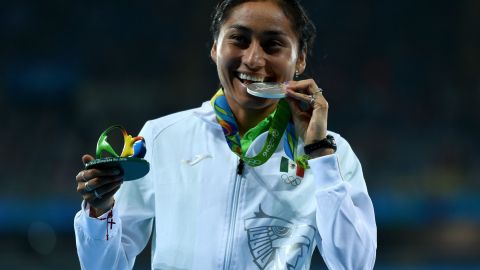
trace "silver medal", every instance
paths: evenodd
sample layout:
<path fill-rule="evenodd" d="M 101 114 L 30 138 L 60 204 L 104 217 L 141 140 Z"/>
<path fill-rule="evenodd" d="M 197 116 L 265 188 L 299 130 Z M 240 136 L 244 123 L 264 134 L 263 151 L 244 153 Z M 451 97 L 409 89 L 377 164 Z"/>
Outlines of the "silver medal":
<path fill-rule="evenodd" d="M 286 93 L 285 88 L 286 84 L 284 83 L 266 82 L 261 82 L 259 83 L 252 83 L 247 85 L 247 92 L 252 95 L 255 96 L 263 98 L 274 99 L 280 99 L 286 97 Z"/>

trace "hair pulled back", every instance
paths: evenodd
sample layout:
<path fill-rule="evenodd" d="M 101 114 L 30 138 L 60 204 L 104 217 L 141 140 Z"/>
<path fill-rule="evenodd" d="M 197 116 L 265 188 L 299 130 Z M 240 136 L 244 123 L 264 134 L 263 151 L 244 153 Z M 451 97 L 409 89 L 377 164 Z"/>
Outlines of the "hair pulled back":
<path fill-rule="evenodd" d="M 298 0 L 271 0 L 279 5 L 290 20 L 298 37 L 299 45 L 299 52 L 304 50 L 309 55 L 311 52 L 316 34 L 316 30 L 315 26 L 308 16 Z M 254 1 L 256 0 L 221 0 L 217 5 L 212 15 L 212 20 L 210 28 L 213 40 L 217 39 L 222 25 L 228 18 L 232 9 L 241 4 L 247 2 Z"/>

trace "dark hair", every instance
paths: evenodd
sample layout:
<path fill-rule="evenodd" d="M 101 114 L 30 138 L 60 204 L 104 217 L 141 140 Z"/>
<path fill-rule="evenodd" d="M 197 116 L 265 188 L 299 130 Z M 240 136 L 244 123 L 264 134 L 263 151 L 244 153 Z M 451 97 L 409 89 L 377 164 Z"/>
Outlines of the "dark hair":
<path fill-rule="evenodd" d="M 299 44 L 299 51 L 306 50 L 307 53 L 310 54 L 316 34 L 316 30 L 315 26 L 308 16 L 298 0 L 272 0 L 275 2 L 281 7 L 285 14 L 292 22 L 294 29 L 298 36 Z M 236 6 L 246 2 L 254 1 L 256 0 L 221 0 L 217 5 L 212 15 L 212 20 L 210 30 L 214 41 L 218 38 L 220 29 L 225 20 L 229 17 L 231 9 Z"/>

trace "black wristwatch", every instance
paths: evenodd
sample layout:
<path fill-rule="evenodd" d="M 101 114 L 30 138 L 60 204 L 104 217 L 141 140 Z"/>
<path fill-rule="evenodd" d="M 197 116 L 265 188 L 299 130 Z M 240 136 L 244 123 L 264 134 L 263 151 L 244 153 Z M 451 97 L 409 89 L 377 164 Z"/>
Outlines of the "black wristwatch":
<path fill-rule="evenodd" d="M 319 149 L 326 148 L 333 149 L 335 153 L 336 149 L 337 151 L 337 146 L 334 137 L 330 135 L 327 135 L 326 138 L 321 140 L 315 141 L 312 143 L 304 146 L 304 153 L 308 155 L 309 155 L 314 151 Z"/>

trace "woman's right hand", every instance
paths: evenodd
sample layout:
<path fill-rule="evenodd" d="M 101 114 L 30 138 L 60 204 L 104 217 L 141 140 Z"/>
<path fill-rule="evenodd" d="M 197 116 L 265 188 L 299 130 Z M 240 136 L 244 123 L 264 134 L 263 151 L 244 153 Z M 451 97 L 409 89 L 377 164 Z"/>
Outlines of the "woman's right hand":
<path fill-rule="evenodd" d="M 97 217 L 108 211 L 113 207 L 114 201 L 113 195 L 117 192 L 123 182 L 123 174 L 119 168 L 110 168 L 108 169 L 86 169 L 79 172 L 76 177 L 77 185 L 77 192 L 80 193 L 84 200 L 93 208 L 95 216 Z M 83 163 L 85 164 L 95 159 L 90 155 L 84 155 L 82 158 Z"/>

